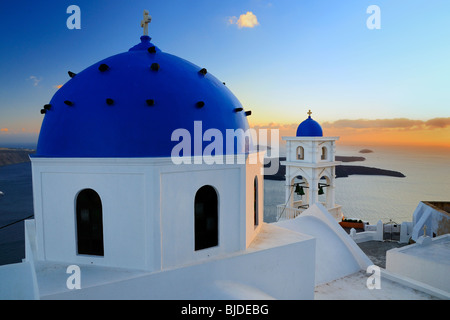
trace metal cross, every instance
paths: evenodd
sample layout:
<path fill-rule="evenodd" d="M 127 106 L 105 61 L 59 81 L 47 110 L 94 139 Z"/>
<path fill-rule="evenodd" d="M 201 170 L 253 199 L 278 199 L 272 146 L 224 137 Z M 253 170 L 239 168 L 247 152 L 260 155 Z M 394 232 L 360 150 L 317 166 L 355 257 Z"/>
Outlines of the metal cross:
<path fill-rule="evenodd" d="M 310 117 L 312 113 L 310 109 L 307 113 L 309 116 Z"/>
<path fill-rule="evenodd" d="M 144 29 L 144 35 L 148 36 L 148 25 L 151 21 L 152 19 L 147 10 L 144 10 L 144 18 L 141 22 L 141 27 L 145 28 Z"/>

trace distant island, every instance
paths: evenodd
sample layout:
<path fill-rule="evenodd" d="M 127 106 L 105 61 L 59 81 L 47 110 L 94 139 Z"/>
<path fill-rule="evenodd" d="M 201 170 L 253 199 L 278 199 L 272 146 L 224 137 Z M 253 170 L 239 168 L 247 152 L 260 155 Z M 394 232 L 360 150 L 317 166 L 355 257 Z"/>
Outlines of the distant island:
<path fill-rule="evenodd" d="M 375 151 L 368 149 L 363 149 L 358 152 L 360 153 L 372 153 Z"/>
<path fill-rule="evenodd" d="M 2 166 L 21 163 L 30 161 L 29 156 L 31 154 L 35 153 L 35 150 L 29 149 L 20 149 L 4 148 L 0 148 L 0 166 Z"/>
<path fill-rule="evenodd" d="M 344 162 L 351 162 L 364 161 L 367 159 L 363 157 L 353 156 L 335 156 L 335 160 L 337 161 Z"/>
<path fill-rule="evenodd" d="M 336 178 L 347 177 L 351 175 L 378 175 L 396 177 L 405 177 L 405 175 L 400 172 L 377 168 L 361 166 L 347 165 L 336 165 Z M 22 149 L 0 148 L 0 166 L 22 163 L 30 161 L 29 155 L 35 153 L 35 150 L 29 149 Z M 277 174 L 271 175 L 265 175 L 263 179 L 272 180 L 285 180 L 285 166 L 281 165 L 280 161 L 285 161 L 287 157 L 282 157 L 278 158 L 273 158 L 272 161 L 279 161 L 279 166 Z M 336 161 L 347 162 L 353 162 L 364 161 L 365 157 L 351 156 L 335 156 Z M 265 164 L 264 167 L 270 167 L 270 164 Z M 360 151 L 367 150 L 368 149 L 364 149 Z"/>
<path fill-rule="evenodd" d="M 336 165 L 336 178 L 347 177 L 351 175 L 378 175 L 394 177 L 406 177 L 401 172 L 383 169 L 370 167 L 349 165 Z M 271 180 L 278 180 L 280 181 L 285 180 L 285 173 L 286 171 L 285 166 L 280 164 L 281 161 L 285 161 L 287 157 L 282 157 L 278 158 L 273 158 L 272 161 L 279 161 L 279 165 L 277 174 L 271 175 L 264 175 L 264 179 Z M 336 161 L 346 162 L 363 161 L 366 159 L 361 157 L 335 156 Z M 263 166 L 266 168 L 270 167 L 270 163 Z"/>

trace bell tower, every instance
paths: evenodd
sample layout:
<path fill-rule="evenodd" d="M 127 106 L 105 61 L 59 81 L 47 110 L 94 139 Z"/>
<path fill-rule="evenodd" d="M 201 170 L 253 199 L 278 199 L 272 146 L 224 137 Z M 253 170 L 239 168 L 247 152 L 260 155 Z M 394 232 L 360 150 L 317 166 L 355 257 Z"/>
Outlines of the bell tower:
<path fill-rule="evenodd" d="M 282 137 L 286 142 L 286 161 L 280 163 L 286 167 L 285 182 L 285 203 L 277 207 L 278 219 L 285 219 L 294 218 L 314 203 L 321 203 L 339 222 L 342 218 L 341 206 L 335 204 L 335 166 L 341 163 L 335 160 L 335 143 L 340 137 L 323 137 L 323 132 L 320 124 L 311 118 L 312 113 L 309 109 L 307 119 L 302 122 L 297 129 L 296 137 Z"/>

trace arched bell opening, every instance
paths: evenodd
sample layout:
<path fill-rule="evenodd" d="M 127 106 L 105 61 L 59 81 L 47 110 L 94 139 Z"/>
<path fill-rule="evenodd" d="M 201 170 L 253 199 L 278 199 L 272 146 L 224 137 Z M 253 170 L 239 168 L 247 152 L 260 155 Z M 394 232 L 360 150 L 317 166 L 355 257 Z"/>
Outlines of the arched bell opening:
<path fill-rule="evenodd" d="M 292 203 L 292 207 L 296 209 L 307 209 L 309 206 L 309 185 L 308 180 L 301 176 L 297 176 L 292 179 L 292 184 L 291 184 L 293 200 Z"/>
<path fill-rule="evenodd" d="M 327 176 L 323 176 L 319 179 L 318 186 L 318 201 L 324 205 L 327 208 L 331 207 L 331 191 L 330 193 L 331 182 L 330 178 Z"/>

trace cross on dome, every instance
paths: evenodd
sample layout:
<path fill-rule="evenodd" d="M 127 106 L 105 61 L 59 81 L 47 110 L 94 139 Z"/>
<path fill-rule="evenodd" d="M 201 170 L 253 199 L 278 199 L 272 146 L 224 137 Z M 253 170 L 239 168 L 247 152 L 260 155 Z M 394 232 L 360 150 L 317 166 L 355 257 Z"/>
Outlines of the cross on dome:
<path fill-rule="evenodd" d="M 310 109 L 307 113 L 310 118 L 312 113 Z"/>
<path fill-rule="evenodd" d="M 147 36 L 148 36 L 148 25 L 151 21 L 152 19 L 147 10 L 144 10 L 144 17 L 142 21 L 141 19 L 141 26 L 144 30 L 144 35 Z"/>

